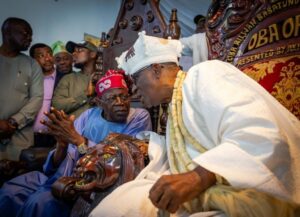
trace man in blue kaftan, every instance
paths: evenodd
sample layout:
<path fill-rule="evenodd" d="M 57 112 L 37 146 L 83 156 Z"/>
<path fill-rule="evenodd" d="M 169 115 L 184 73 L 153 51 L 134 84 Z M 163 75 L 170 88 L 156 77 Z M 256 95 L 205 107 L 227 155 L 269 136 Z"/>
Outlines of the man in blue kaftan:
<path fill-rule="evenodd" d="M 49 120 L 42 122 L 49 128 L 49 133 L 55 136 L 58 142 L 56 149 L 50 152 L 44 166 L 44 173 L 34 171 L 17 177 L 5 183 L 0 191 L 0 216 L 11 217 L 65 217 L 69 216 L 72 205 L 57 199 L 51 194 L 51 186 L 59 177 L 66 176 L 71 176 L 77 160 L 82 156 L 87 148 L 95 145 L 101 141 L 111 132 L 121 133 L 133 136 L 142 131 L 147 130 L 151 130 L 151 124 L 150 117 L 147 111 L 143 109 L 134 108 L 130 108 L 130 101 L 126 84 L 123 78 L 123 76 L 111 72 L 99 80 L 96 86 L 96 90 L 101 107 L 92 108 L 86 111 L 73 123 L 72 117 L 68 117 L 63 111 L 59 111 L 52 108 L 50 113 L 45 113 Z"/>

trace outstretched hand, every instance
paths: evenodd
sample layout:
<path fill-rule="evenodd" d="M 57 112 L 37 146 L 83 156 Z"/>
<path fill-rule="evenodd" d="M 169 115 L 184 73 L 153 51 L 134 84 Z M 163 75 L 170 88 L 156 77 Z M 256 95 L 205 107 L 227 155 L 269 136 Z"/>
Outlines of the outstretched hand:
<path fill-rule="evenodd" d="M 201 168 L 198 167 L 194 170 L 186 173 L 171 175 L 165 175 L 158 179 L 158 181 L 154 184 L 149 193 L 149 197 L 153 204 L 159 209 L 166 210 L 171 213 L 175 212 L 179 209 L 180 205 L 195 198 L 202 192 L 215 183 L 215 178 L 214 174 L 201 167 Z"/>
<path fill-rule="evenodd" d="M 59 142 L 64 143 L 66 144 L 71 143 L 78 146 L 79 145 L 84 142 L 84 138 L 78 134 L 76 130 L 75 131 L 74 123 L 75 117 L 74 115 L 68 116 L 63 112 L 65 111 L 59 111 L 52 107 L 50 110 L 50 113 L 46 112 L 44 114 L 48 117 L 47 121 L 43 120 L 40 122 L 48 127 L 48 133 L 54 136 Z"/>

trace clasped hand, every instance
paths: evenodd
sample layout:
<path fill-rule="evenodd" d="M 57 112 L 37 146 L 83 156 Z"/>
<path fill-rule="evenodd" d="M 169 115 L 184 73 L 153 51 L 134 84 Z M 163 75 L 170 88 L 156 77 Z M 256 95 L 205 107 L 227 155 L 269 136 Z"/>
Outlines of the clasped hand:
<path fill-rule="evenodd" d="M 59 111 L 52 107 L 49 113 L 47 112 L 43 113 L 48 117 L 48 120 L 42 120 L 41 123 L 48 127 L 48 132 L 49 134 L 54 136 L 59 143 L 63 143 L 66 145 L 69 143 L 79 146 L 82 142 L 84 142 L 84 138 L 78 134 L 76 130 L 75 129 L 74 125 L 75 115 L 67 116 L 64 111 Z"/>

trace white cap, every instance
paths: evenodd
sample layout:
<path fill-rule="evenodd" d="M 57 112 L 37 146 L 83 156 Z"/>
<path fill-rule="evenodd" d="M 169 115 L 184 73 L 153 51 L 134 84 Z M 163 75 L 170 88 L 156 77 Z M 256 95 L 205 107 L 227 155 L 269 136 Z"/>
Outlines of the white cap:
<path fill-rule="evenodd" d="M 139 35 L 133 46 L 126 51 L 121 54 L 121 56 L 116 58 L 117 63 L 119 68 L 123 69 L 127 75 L 131 75 L 135 73 L 141 69 L 152 64 L 157 63 L 163 63 L 172 62 L 178 64 L 178 59 L 181 55 L 182 47 L 183 47 L 179 40 L 166 39 L 150 36 L 145 35 L 145 31 L 139 33 Z"/>

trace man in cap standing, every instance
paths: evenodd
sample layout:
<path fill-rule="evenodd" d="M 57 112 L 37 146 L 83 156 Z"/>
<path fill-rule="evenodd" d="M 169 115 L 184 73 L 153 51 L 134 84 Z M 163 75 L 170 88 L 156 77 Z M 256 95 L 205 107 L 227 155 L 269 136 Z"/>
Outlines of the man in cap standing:
<path fill-rule="evenodd" d="M 64 75 L 66 75 L 73 72 L 72 66 L 73 60 L 72 54 L 67 51 L 65 47 L 65 44 L 61 41 L 56 41 L 52 46 L 53 55 L 54 57 L 54 61 L 56 68 L 56 74 L 57 72 L 55 83 L 55 87 L 56 87 L 58 83 Z"/>
<path fill-rule="evenodd" d="M 108 134 L 113 132 L 136 136 L 140 131 L 151 130 L 151 120 L 148 112 L 144 109 L 134 108 L 130 108 L 130 98 L 128 94 L 128 89 L 123 76 L 117 71 L 109 70 L 105 77 L 100 79 L 96 85 L 96 90 L 99 102 L 101 107 L 92 108 L 82 113 L 78 119 L 74 122 L 74 115 L 68 116 L 62 111 L 52 109 L 51 112 L 46 114 L 50 121 L 42 122 L 48 127 L 49 131 L 58 141 L 56 149 L 50 152 L 44 166 L 44 173 L 34 171 L 15 178 L 5 183 L 0 191 L 0 213 L 5 213 L 7 217 L 23 217 L 27 216 L 34 217 L 51 217 L 55 216 L 64 217 L 68 217 L 72 206 L 61 200 L 55 199 L 51 192 L 51 187 L 54 182 L 62 176 L 71 176 L 75 167 L 77 160 L 84 155 L 88 147 L 93 147 L 105 138 Z"/>
<path fill-rule="evenodd" d="M 141 100 L 147 107 L 154 106 L 164 103 L 169 103 L 169 115 L 166 139 L 166 146 L 159 146 L 162 151 L 167 148 L 167 155 L 163 155 L 158 159 L 154 156 L 149 168 L 145 168 L 137 179 L 118 188 L 104 199 L 92 212 L 90 217 L 112 217 L 127 216 L 134 217 L 141 216 L 145 217 L 156 216 L 159 208 L 160 215 L 166 211 L 178 216 L 226 216 L 255 216 L 293 216 L 294 208 L 300 204 L 300 151 L 299 147 L 300 135 L 300 121 L 277 101 L 257 83 L 232 65 L 218 60 L 206 61 L 194 66 L 186 73 L 180 70 L 178 63 L 182 47 L 181 43 L 177 40 L 157 38 L 140 33 L 134 45 L 117 59 L 119 66 L 131 75 L 141 96 Z"/>
<path fill-rule="evenodd" d="M 187 37 L 180 38 L 180 42 L 183 44 L 182 55 L 185 56 L 191 56 L 193 65 L 197 64 L 204 61 L 208 60 L 208 48 L 205 30 L 205 24 L 206 20 L 204 16 L 202 15 L 198 15 L 194 17 L 194 22 L 196 25 L 195 34 L 192 35 Z"/>
<path fill-rule="evenodd" d="M 92 85 L 92 81 L 95 70 L 95 66 L 97 55 L 97 47 L 91 43 L 87 41 L 77 43 L 70 41 L 66 45 L 67 51 L 73 54 L 73 60 L 77 68 L 81 69 L 81 71 L 72 73 L 67 75 L 62 78 L 55 89 L 54 94 L 52 101 L 52 105 L 59 110 L 64 110 L 68 114 L 77 117 L 83 112 L 89 108 L 89 98 L 93 95 L 94 91 L 94 87 Z"/>

